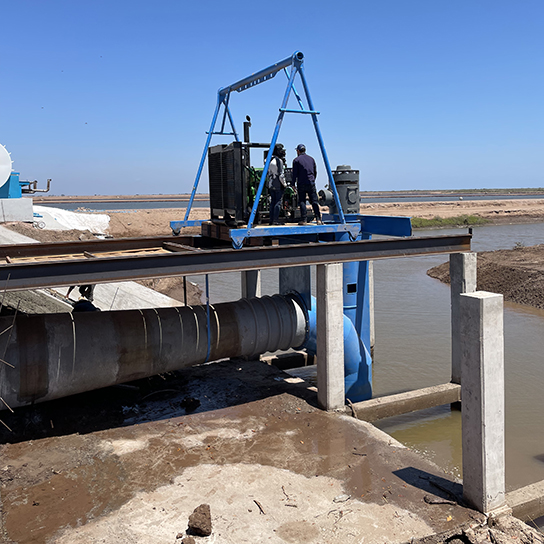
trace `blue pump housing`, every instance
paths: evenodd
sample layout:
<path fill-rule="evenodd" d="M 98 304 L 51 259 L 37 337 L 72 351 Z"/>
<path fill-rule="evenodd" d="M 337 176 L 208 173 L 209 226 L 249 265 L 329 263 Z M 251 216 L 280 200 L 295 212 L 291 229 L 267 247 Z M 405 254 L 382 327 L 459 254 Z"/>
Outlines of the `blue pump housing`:
<path fill-rule="evenodd" d="M 343 264 L 343 296 L 345 397 L 354 403 L 372 398 L 372 364 L 370 338 L 370 315 L 369 268 L 368 261 L 355 262 Z M 371 233 L 395 236 L 411 236 L 412 230 L 410 218 L 404 217 L 386 217 L 355 215 L 347 215 L 346 219 L 350 222 L 361 221 L 361 230 L 356 239 L 362 240 L 371 239 Z M 316 354 L 316 301 L 312 298 L 312 309 L 308 312 L 309 328 L 308 339 L 304 347 L 312 354 Z M 338 241 L 350 241 L 350 233 L 330 233 L 330 239 Z"/>
<path fill-rule="evenodd" d="M 12 172 L 10 176 L 6 182 L 0 187 L 0 199 L 9 198 L 18 198 L 22 197 L 22 186 L 29 184 L 26 182 L 20 183 L 20 172 Z"/>

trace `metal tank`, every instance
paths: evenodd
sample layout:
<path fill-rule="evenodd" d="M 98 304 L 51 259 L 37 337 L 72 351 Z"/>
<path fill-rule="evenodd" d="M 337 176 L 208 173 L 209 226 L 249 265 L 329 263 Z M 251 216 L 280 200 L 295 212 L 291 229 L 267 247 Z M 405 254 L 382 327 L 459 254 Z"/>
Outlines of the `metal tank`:
<path fill-rule="evenodd" d="M 345 214 L 359 214 L 359 170 L 352 169 L 350 165 L 340 165 L 332 172 L 342 209 Z M 319 191 L 319 203 L 323 206 L 328 206 L 331 214 L 338 215 L 338 211 L 334 199 L 332 191 L 328 188 Z"/>

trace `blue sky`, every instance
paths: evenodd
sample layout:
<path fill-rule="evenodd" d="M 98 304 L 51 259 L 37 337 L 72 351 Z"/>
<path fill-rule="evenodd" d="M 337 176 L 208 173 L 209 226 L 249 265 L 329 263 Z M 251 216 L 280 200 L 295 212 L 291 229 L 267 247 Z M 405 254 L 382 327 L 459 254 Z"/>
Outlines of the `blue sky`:
<path fill-rule="evenodd" d="M 54 0 L 19 0 L 4 3 L 0 63 L 0 143 L 6 146 L 22 179 L 53 179 L 52 194 L 110 194 L 183 193 L 191 190 L 215 105 L 218 89 L 302 50 L 305 56 L 305 71 L 332 167 L 344 163 L 360 170 L 361 190 L 382 190 L 544 186 L 544 2 L 540 0 L 404 0 L 283 2 L 226 1 Z M 252 141 L 270 142 L 287 79 L 280 73 L 273 80 L 231 97 L 231 109 L 239 132 L 246 114 L 252 117 Z M 318 161 L 318 187 L 326 182 L 310 117 L 301 115 L 287 115 L 280 136 L 292 161 L 296 144 L 303 142 Z M 198 192 L 207 192 L 207 178 L 203 177 Z M 213 144 L 229 142 L 229 138 L 214 138 Z"/>

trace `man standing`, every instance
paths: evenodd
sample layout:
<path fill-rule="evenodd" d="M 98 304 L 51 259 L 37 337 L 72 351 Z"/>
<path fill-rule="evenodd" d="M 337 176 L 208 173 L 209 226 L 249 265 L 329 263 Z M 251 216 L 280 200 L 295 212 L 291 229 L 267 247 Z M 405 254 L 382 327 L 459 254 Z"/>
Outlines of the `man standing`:
<path fill-rule="evenodd" d="M 297 157 L 293 160 L 292 175 L 292 183 L 297 185 L 298 196 L 301 215 L 300 225 L 307 224 L 306 198 L 309 199 L 313 209 L 317 225 L 322 224 L 315 183 L 317 175 L 317 170 L 315 160 L 310 156 L 306 154 L 306 148 L 304 144 L 300 144 L 296 147 Z"/>
<path fill-rule="evenodd" d="M 284 163 L 286 153 L 283 144 L 276 144 L 274 149 L 273 156 L 270 163 L 268 173 L 268 187 L 271 198 L 269 217 L 269 221 L 270 225 L 277 225 L 281 224 L 279 220 L 284 190 L 286 185 L 284 171 Z"/>

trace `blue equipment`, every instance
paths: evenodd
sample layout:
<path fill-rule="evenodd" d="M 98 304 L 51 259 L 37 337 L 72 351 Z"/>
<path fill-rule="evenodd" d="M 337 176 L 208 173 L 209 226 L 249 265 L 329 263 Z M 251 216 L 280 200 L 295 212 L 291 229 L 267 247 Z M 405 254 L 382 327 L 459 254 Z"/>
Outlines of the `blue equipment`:
<path fill-rule="evenodd" d="M 202 225 L 202 235 L 230 240 L 235 249 L 248 243 L 276 239 L 281 243 L 292 243 L 365 240 L 376 234 L 392 236 L 411 236 L 411 218 L 359 215 L 359 172 L 348 166 L 340 166 L 332 172 L 318 122 L 318 114 L 313 105 L 303 67 L 304 55 L 298 51 L 291 56 L 233 84 L 219 89 L 215 109 L 184 220 L 169 222 L 173 233 L 178 235 L 182 227 Z M 320 205 L 329 207 L 330 214 L 323 216 L 323 225 L 300 225 L 290 224 L 270 226 L 259 224 L 259 215 L 263 210 L 263 193 L 272 155 L 266 152 L 263 171 L 251 167 L 249 156 L 250 148 L 275 149 L 285 113 L 297 113 L 311 116 L 328 178 L 327 188 L 319 193 Z M 355 402 L 371 398 L 372 362 L 370 352 L 370 324 L 368 262 L 344 263 L 344 323 L 345 383 L 346 397 Z M 244 125 L 244 142 L 240 141 L 229 107 L 230 96 L 233 91 L 241 92 L 272 78 L 281 70 L 285 70 L 288 80 L 270 144 L 251 144 L 249 136 L 250 118 Z M 190 221 L 189 216 L 207 155 L 209 160 L 211 222 Z M 311 353 L 315 351 L 315 306 L 307 299 L 310 335 L 304 347 Z M 235 141 L 228 145 L 210 147 L 212 135 L 233 136 Z M 294 88 L 294 80 L 298 74 L 301 79 L 307 106 Z M 292 91 L 299 103 L 299 109 L 288 109 L 287 104 Z M 216 124 L 222 107 L 223 115 L 220 129 L 216 132 Z M 224 131 L 228 119 L 230 132 Z M 212 224 L 220 222 L 222 228 Z M 245 208 L 251 203 L 251 211 Z M 290 212 L 295 217 L 294 207 Z"/>
<path fill-rule="evenodd" d="M 37 181 L 20 180 L 20 173 L 12 171 L 12 163 L 10 155 L 4 146 L 0 145 L 0 199 L 6 199 L 21 198 L 23 194 L 33 194 L 37 192 L 49 192 L 51 179 L 47 180 L 47 188 L 44 190 L 37 189 Z"/>

